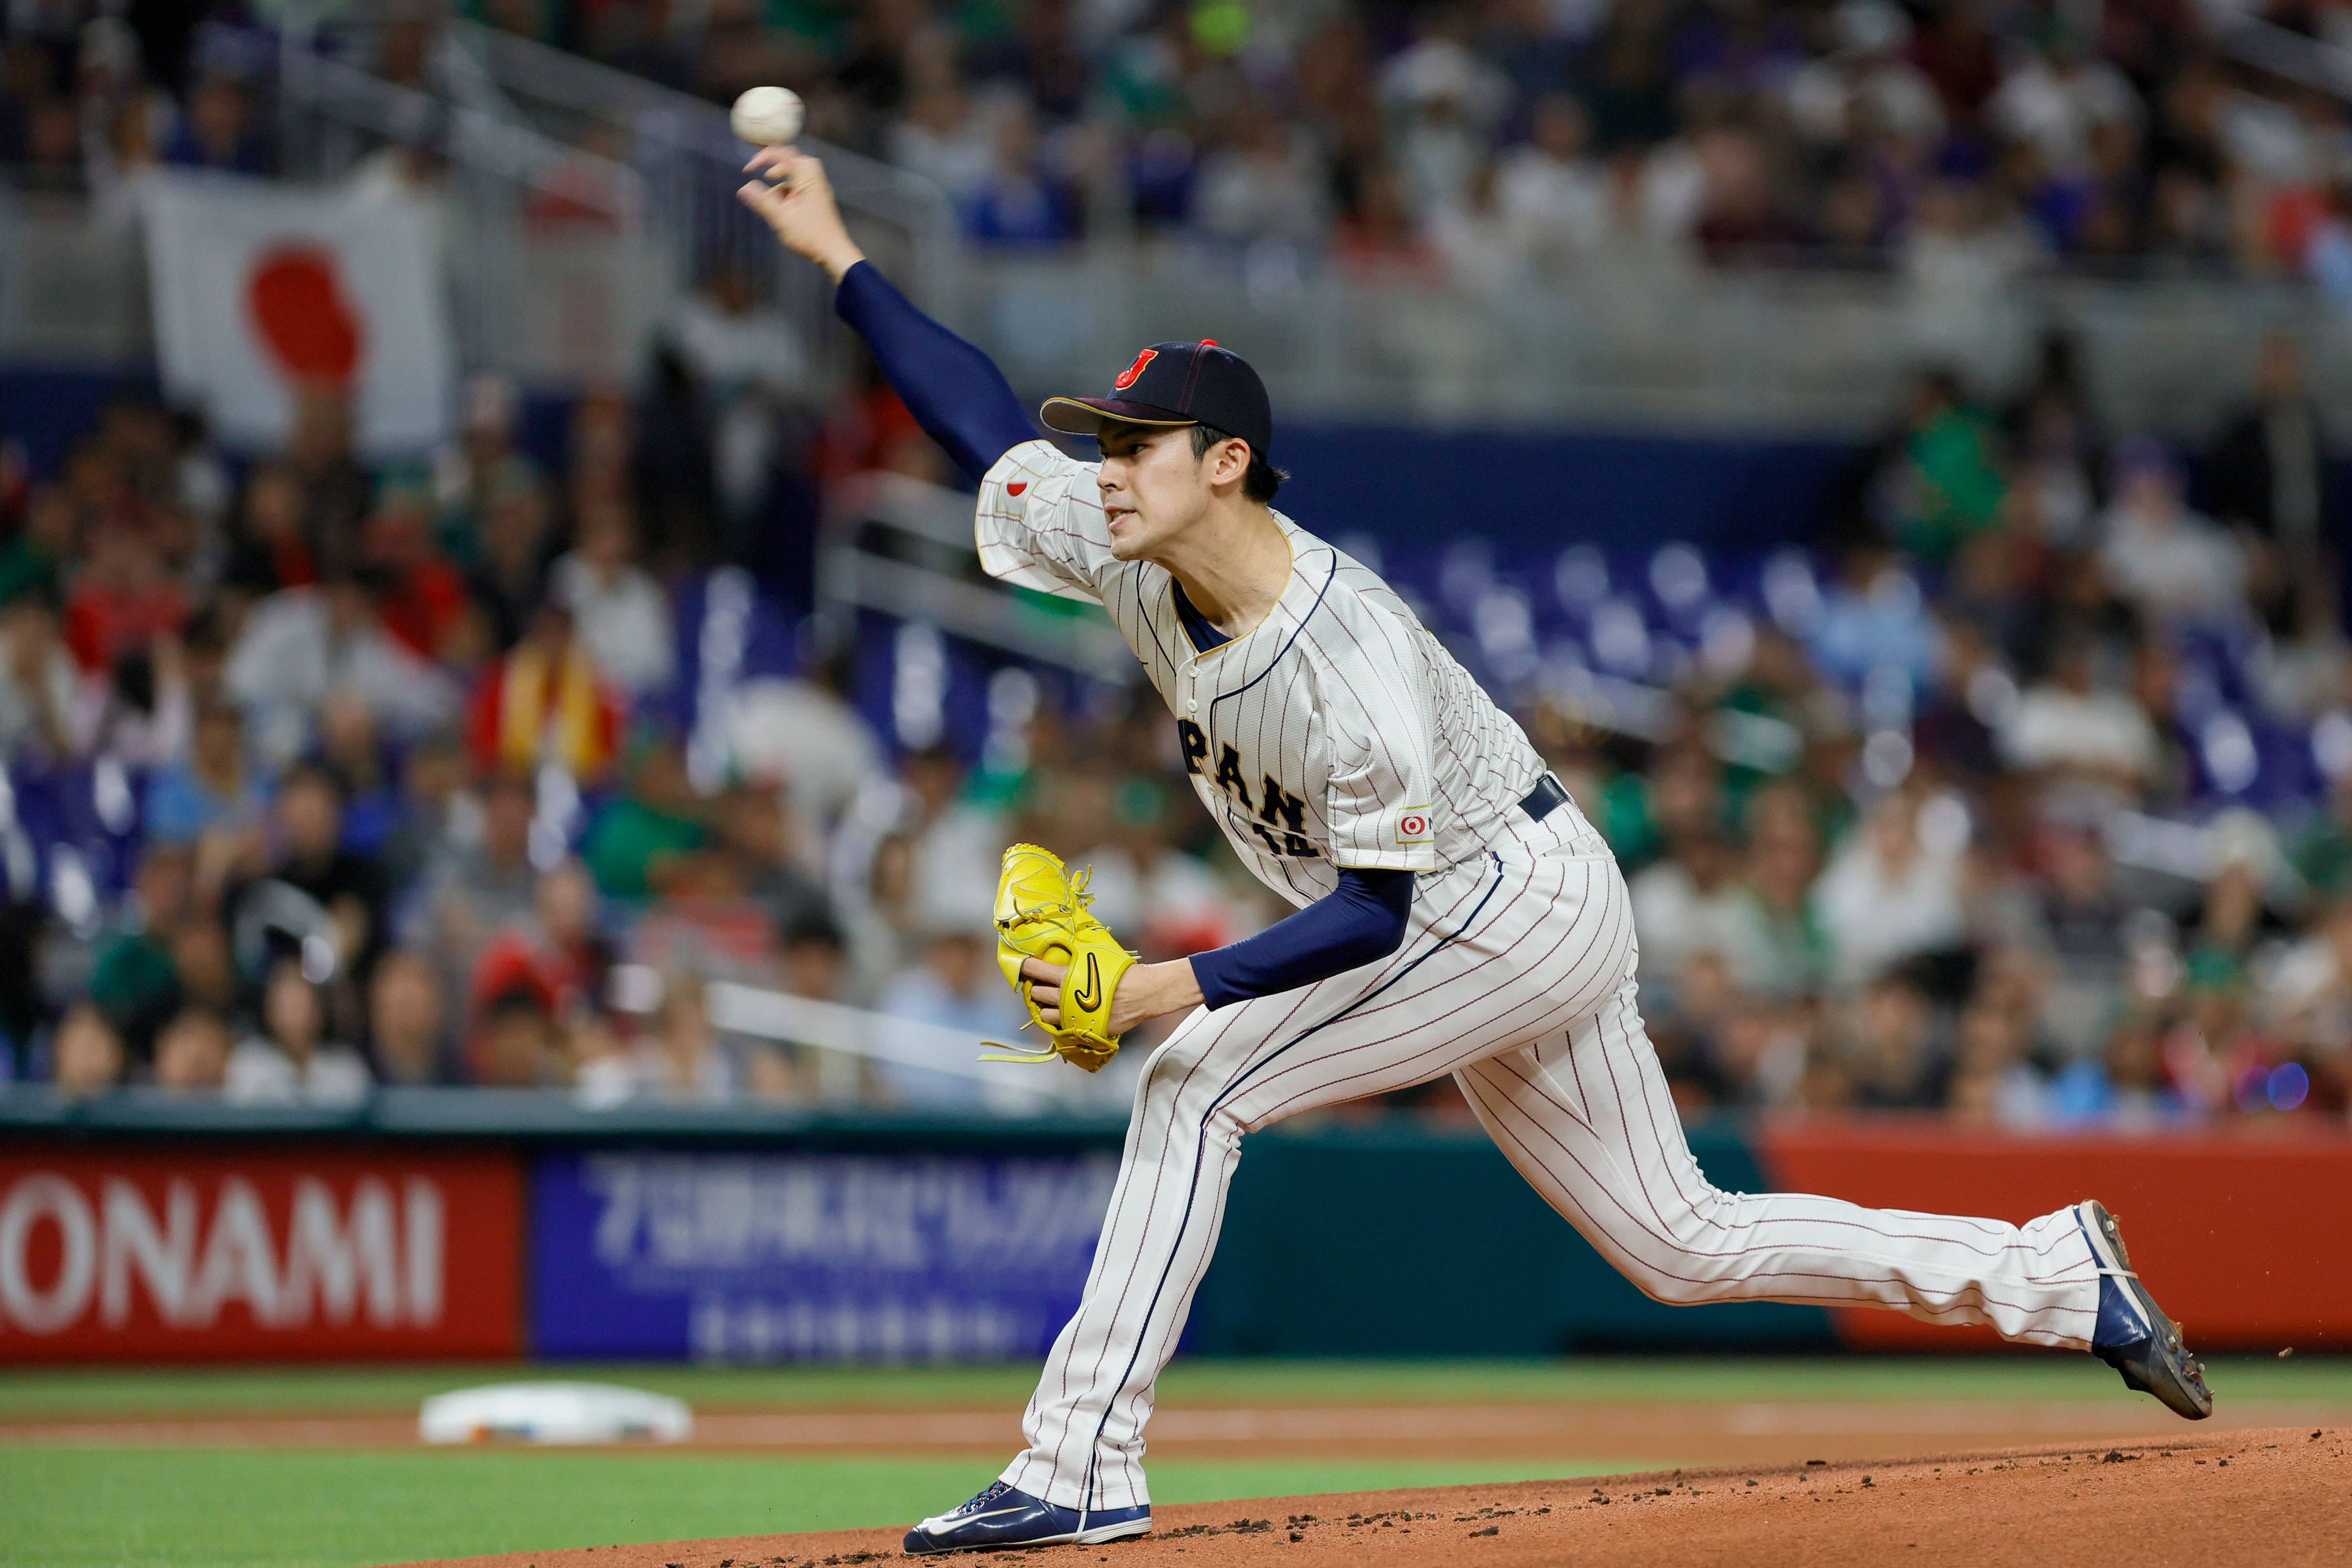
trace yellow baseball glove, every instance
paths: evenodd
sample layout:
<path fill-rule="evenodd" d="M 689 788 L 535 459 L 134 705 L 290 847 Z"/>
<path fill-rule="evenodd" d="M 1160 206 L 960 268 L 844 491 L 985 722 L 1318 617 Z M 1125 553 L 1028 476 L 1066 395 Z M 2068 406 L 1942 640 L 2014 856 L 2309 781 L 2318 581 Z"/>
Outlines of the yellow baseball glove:
<path fill-rule="evenodd" d="M 1073 878 L 1058 856 L 1034 845 L 1015 844 L 1003 856 L 995 914 L 1000 967 L 1026 1006 L 1034 1024 L 1052 1037 L 1051 1048 L 1034 1052 L 983 1056 L 983 1060 L 1044 1062 L 1057 1055 L 1090 1072 L 1098 1071 L 1118 1051 L 1120 1038 L 1107 1028 L 1118 980 L 1137 960 L 1090 911 L 1091 898 L 1085 890 L 1090 868 Z M 1021 973 L 1024 961 L 1031 957 L 1069 966 L 1059 994 L 1059 1026 L 1046 1025 L 1032 994 L 1033 982 Z"/>

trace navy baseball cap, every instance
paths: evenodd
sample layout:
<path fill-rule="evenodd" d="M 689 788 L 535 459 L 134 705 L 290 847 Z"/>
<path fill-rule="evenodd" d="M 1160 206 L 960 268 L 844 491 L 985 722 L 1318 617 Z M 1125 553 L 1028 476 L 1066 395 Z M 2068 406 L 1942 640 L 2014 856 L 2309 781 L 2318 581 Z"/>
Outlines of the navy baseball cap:
<path fill-rule="evenodd" d="M 1257 373 L 1240 356 L 1209 340 L 1197 342 L 1162 342 L 1142 350 L 1132 363 L 1114 380 L 1111 395 L 1100 398 L 1054 397 L 1041 406 L 1039 417 L 1047 427 L 1071 434 L 1094 436 L 1108 423 L 1169 426 L 1202 424 L 1248 442 L 1255 458 L 1269 461 L 1272 423 L 1269 396 Z"/>

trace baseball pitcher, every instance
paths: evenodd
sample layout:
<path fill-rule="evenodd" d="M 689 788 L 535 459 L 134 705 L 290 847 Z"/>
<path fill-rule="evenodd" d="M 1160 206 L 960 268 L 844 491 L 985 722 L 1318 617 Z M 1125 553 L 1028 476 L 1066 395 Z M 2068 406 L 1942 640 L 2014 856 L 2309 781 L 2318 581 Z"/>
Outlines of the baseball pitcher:
<path fill-rule="evenodd" d="M 1024 845 L 1008 853 L 997 914 L 1008 973 L 1062 1056 L 1097 1068 L 1128 1028 L 1163 1014 L 1184 1016 L 1141 1071 L 1121 1170 L 1079 1308 L 1055 1342 L 1024 1419 L 1025 1447 L 980 1496 L 911 1530 L 909 1553 L 1109 1541 L 1150 1531 L 1143 1438 L 1156 1385 L 1212 1255 L 1243 1135 L 1293 1114 L 1452 1074 L 1497 1147 L 1569 1223 L 1649 1296 L 1675 1304 L 1751 1300 L 1890 1307 L 1935 1322 L 1990 1325 L 2008 1339 L 2092 1351 L 2186 1418 L 2211 1411 L 2201 1367 L 2130 1267 L 2116 1223 L 2098 1202 L 2084 1201 L 2025 1224 L 1874 1209 L 1818 1196 L 1726 1193 L 1710 1185 L 1691 1156 L 1636 1005 L 1636 949 L 1626 886 L 1610 851 L 1528 742 L 1378 575 L 1278 512 L 1270 401 L 1252 367 L 1213 342 L 1145 347 L 1102 396 L 1051 398 L 1039 416 L 1050 428 L 1094 438 L 1102 460 L 1082 464 L 1042 438 L 989 359 L 917 310 L 866 261 L 841 223 L 821 163 L 790 147 L 767 148 L 740 195 L 792 250 L 832 275 L 840 315 L 862 335 L 915 417 L 980 484 L 975 525 L 982 564 L 997 578 L 1103 604 L 1172 714 L 1191 784 L 1245 865 L 1298 911 L 1243 942 L 1169 963 L 1131 963 L 1051 855 Z"/>

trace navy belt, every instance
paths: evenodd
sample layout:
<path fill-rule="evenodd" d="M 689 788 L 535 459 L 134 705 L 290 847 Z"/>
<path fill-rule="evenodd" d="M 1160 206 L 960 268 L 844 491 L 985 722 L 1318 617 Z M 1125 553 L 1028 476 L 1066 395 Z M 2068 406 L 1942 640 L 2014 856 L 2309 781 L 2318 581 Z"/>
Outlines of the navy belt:
<path fill-rule="evenodd" d="M 1519 802 L 1519 807 L 1531 821 L 1538 823 L 1553 811 L 1569 801 L 1569 795 L 1554 776 L 1547 773 L 1537 783 L 1533 789 Z"/>

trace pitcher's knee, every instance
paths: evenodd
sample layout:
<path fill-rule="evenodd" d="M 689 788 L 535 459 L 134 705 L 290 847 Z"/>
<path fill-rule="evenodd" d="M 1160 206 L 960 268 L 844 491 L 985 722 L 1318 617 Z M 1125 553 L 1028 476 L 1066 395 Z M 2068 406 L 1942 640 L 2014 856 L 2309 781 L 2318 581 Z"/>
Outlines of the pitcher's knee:
<path fill-rule="evenodd" d="M 1712 1216 L 1730 1198 L 1709 1185 L 1693 1195 L 1693 1202 L 1659 1202 L 1637 1222 L 1628 1217 L 1611 1230 L 1601 1248 L 1622 1273 L 1649 1298 L 1671 1305 L 1694 1305 L 1738 1298 L 1741 1294 L 1741 1251 L 1734 1245 L 1732 1228 Z"/>
<path fill-rule="evenodd" d="M 1633 1280 L 1645 1295 L 1664 1304 L 1679 1306 L 1699 1305 L 1725 1299 L 1727 1292 L 1720 1281 L 1666 1273 L 1658 1269 L 1645 1268 Z"/>
<path fill-rule="evenodd" d="M 1636 1251 L 1611 1248 L 1605 1254 L 1622 1275 L 1647 1298 L 1670 1306 L 1691 1306 L 1739 1298 L 1740 1291 L 1737 1279 L 1721 1270 L 1719 1260 L 1681 1250 L 1662 1250 L 1654 1241 Z"/>

